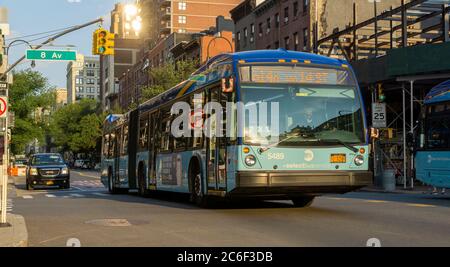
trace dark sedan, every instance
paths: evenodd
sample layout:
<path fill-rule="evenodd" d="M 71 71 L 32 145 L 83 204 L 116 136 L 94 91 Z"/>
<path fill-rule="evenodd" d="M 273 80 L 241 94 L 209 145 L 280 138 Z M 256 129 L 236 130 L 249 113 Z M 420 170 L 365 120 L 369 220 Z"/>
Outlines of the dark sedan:
<path fill-rule="evenodd" d="M 57 154 L 35 154 L 30 158 L 27 169 L 26 178 L 27 190 L 31 190 L 38 186 L 53 187 L 57 187 L 65 189 L 70 189 L 70 172 L 68 167 L 61 155 Z"/>

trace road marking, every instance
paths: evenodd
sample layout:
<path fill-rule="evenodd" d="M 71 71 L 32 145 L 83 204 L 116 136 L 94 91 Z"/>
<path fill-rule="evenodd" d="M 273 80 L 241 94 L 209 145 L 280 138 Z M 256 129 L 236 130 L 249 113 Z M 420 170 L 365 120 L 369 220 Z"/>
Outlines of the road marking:
<path fill-rule="evenodd" d="M 388 203 L 388 201 L 376 200 L 367 200 L 364 202 L 369 203 L 373 203 L 377 204 Z"/>
<path fill-rule="evenodd" d="M 26 195 L 21 197 L 24 199 L 33 199 L 33 196 Z"/>
<path fill-rule="evenodd" d="M 94 176 L 85 174 L 78 172 L 74 172 L 83 177 L 96 178 L 101 178 L 98 176 Z"/>
<path fill-rule="evenodd" d="M 340 201 L 346 200 L 348 199 L 342 198 L 328 197 L 327 199 L 331 200 L 335 200 Z"/>
<path fill-rule="evenodd" d="M 47 196 L 45 197 L 52 198 L 56 198 L 56 196 L 52 194 L 48 194 L 44 196 Z"/>
<path fill-rule="evenodd" d="M 86 190 L 76 187 L 73 186 L 71 187 L 80 191 L 85 192 Z"/>
<path fill-rule="evenodd" d="M 407 204 L 407 206 L 414 207 L 426 208 L 437 207 L 433 205 L 421 204 Z"/>
<path fill-rule="evenodd" d="M 84 195 L 78 194 L 72 194 L 69 196 L 80 198 L 86 197 Z"/>

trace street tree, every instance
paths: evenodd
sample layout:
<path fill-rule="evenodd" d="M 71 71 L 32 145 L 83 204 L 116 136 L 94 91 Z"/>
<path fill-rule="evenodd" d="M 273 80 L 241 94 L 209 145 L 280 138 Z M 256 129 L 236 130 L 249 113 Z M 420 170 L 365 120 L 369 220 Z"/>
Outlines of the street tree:
<path fill-rule="evenodd" d="M 14 82 L 10 89 L 10 110 L 15 113 L 15 126 L 12 130 L 12 136 L 11 149 L 13 154 L 24 154 L 27 145 L 36 140 L 40 142 L 44 142 L 47 126 L 46 117 L 50 109 L 54 106 L 56 99 L 54 88 L 50 86 L 46 78 L 39 72 L 28 69 L 14 73 Z"/>

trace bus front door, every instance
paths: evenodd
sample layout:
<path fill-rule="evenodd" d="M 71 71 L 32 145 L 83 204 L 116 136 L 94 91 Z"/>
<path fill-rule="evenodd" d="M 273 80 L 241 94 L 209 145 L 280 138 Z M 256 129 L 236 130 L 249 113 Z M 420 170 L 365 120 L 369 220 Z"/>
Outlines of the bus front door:
<path fill-rule="evenodd" d="M 222 109 L 222 114 L 217 111 L 211 112 L 214 113 L 210 115 L 210 127 L 208 127 L 209 135 L 207 139 L 208 140 L 207 155 L 207 180 L 208 194 L 213 195 L 223 195 L 226 191 L 226 138 L 224 137 L 218 136 L 217 126 L 222 123 L 224 119 L 220 117 L 223 116 L 226 118 L 226 114 L 223 114 L 225 109 Z M 219 104 L 219 97 L 218 90 L 212 90 L 209 99 L 210 103 L 214 102 Z"/>

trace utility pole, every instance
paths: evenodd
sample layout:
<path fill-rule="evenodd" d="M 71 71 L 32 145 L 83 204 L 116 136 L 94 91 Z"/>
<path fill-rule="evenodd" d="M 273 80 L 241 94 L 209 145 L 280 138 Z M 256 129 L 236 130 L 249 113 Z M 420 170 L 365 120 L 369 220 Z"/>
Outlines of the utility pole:
<path fill-rule="evenodd" d="M 6 8 L 0 8 L 0 76 L 1 74 L 0 83 L 0 136 L 4 137 L 0 141 L 0 162 L 1 160 L 0 169 L 0 183 L 1 187 L 0 206 L 0 227 L 9 227 L 6 216 L 7 210 L 7 201 L 8 179 L 7 169 L 8 167 L 8 144 L 9 140 L 8 131 L 8 103 L 7 99 L 8 95 L 8 80 L 3 78 L 6 77 L 6 69 L 8 65 L 7 55 L 4 48 L 5 42 L 4 36 L 8 34 L 9 30 L 8 17 L 8 13 Z"/>

